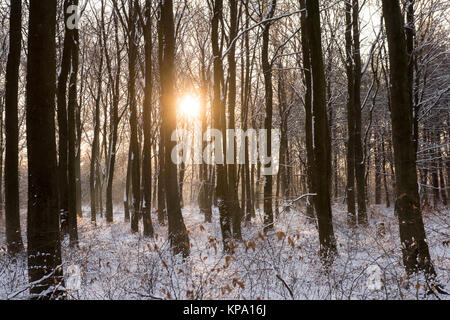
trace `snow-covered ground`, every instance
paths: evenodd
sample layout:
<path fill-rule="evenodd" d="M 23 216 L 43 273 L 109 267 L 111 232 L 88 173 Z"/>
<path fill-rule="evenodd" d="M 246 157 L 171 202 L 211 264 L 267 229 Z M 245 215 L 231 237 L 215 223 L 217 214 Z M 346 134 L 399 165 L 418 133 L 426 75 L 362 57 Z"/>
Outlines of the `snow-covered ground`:
<path fill-rule="evenodd" d="M 68 241 L 63 241 L 63 253 L 64 269 L 67 274 L 79 268 L 81 274 L 79 290 L 69 290 L 70 299 L 284 299 L 449 299 L 449 296 L 426 294 L 423 277 L 407 279 L 402 264 L 397 222 L 392 210 L 381 207 L 370 207 L 370 226 L 366 229 L 351 230 L 346 224 L 346 215 L 344 207 L 334 206 L 334 224 L 339 254 L 329 272 L 323 270 L 318 253 L 318 235 L 314 224 L 309 222 L 300 209 L 282 212 L 276 222 L 276 231 L 266 236 L 262 235 L 261 213 L 251 224 L 243 226 L 244 243 L 237 244 L 234 255 L 224 254 L 221 249 L 221 240 L 217 210 L 212 224 L 206 223 L 197 208 L 184 208 L 183 213 L 189 233 L 191 245 L 191 256 L 186 260 L 172 255 L 167 238 L 167 227 L 155 225 L 155 239 L 147 239 L 130 233 L 130 225 L 123 222 L 123 214 L 117 212 L 114 224 L 109 225 L 102 221 L 95 226 L 91 224 L 88 217 L 79 220 L 79 249 L 69 250 Z M 432 257 L 439 279 L 445 291 L 449 292 L 450 274 L 450 211 L 423 213 Z M 0 299 L 27 299 L 26 261 L 24 257 L 11 261 L 6 257 L 3 229 L 0 238 Z M 378 225 L 384 223 L 384 236 Z"/>

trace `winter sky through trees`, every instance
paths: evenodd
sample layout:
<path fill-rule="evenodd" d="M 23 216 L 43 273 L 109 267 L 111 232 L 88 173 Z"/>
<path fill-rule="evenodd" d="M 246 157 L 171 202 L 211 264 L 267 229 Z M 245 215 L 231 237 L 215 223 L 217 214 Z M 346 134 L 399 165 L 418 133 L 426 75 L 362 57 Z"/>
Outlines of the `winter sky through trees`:
<path fill-rule="evenodd" d="M 67 300 L 296 300 L 448 299 L 450 216 L 450 115 L 449 2 L 438 0 L 4 0 L 0 4 L 0 299 Z"/>

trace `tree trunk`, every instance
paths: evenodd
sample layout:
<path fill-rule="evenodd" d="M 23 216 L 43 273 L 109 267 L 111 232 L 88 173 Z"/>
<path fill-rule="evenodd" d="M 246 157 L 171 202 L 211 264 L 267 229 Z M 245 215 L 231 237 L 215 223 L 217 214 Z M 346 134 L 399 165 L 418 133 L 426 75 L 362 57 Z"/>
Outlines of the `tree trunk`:
<path fill-rule="evenodd" d="M 244 178 L 242 187 L 245 191 L 245 219 L 248 223 L 255 215 L 253 188 L 253 170 L 251 170 L 254 166 L 250 164 L 249 149 L 249 141 L 247 137 L 245 140 L 245 162 L 243 170 L 243 176 Z M 249 117 L 249 106 L 251 95 L 250 81 L 252 74 L 250 55 L 249 36 L 247 32 L 244 36 L 245 67 L 244 82 L 243 91 L 244 89 L 243 98 L 243 109 L 242 126 L 244 131 L 248 131 Z M 246 12 L 246 19 L 245 28 L 249 28 L 249 23 L 248 0 L 246 0 L 245 10 Z"/>
<path fill-rule="evenodd" d="M 239 205 L 238 192 L 238 181 L 236 177 L 237 170 L 236 161 L 236 150 L 235 143 L 233 143 L 234 150 L 227 150 L 227 152 L 233 152 L 234 158 L 234 163 L 229 165 L 228 166 L 228 182 L 231 202 L 230 202 L 232 213 L 232 226 L 233 238 L 239 241 L 242 240 L 241 226 L 242 212 Z M 228 129 L 235 130 L 235 124 L 236 91 L 236 46 L 232 45 L 228 53 L 228 57 L 229 73 L 228 77 L 229 83 L 228 87 L 229 91 L 228 100 L 228 104 L 229 124 Z M 238 13 L 237 0 L 229 0 L 230 10 L 230 40 L 233 40 L 237 36 L 238 30 Z"/>
<path fill-rule="evenodd" d="M 55 106 L 54 99 L 56 91 L 56 50 L 55 37 L 57 0 L 31 0 L 29 10 L 27 81 L 26 87 L 27 97 L 26 102 L 28 173 L 28 222 L 27 235 L 28 275 L 31 286 L 30 293 L 34 299 L 49 299 L 58 298 L 61 294 L 60 286 L 63 280 L 63 274 L 61 264 L 61 251 L 58 206 L 58 193 L 55 130 Z"/>
<path fill-rule="evenodd" d="M 446 191 L 446 187 L 444 178 L 443 169 L 443 164 L 442 155 L 441 153 L 438 159 L 439 169 L 440 190 L 441 194 L 442 205 L 443 204 L 445 208 L 448 204 L 448 200 Z"/>
<path fill-rule="evenodd" d="M 355 170 L 357 194 L 358 212 L 358 224 L 367 225 L 366 193 L 365 182 L 365 166 L 362 137 L 361 100 L 361 65 L 360 42 L 359 19 L 359 5 L 358 0 L 353 0 L 353 50 L 354 70 L 353 68 L 354 76 L 354 93 L 353 97 L 354 101 L 353 106 L 354 110 L 355 136 Z"/>
<path fill-rule="evenodd" d="M 69 199 L 68 160 L 68 126 L 67 103 L 67 83 L 70 70 L 72 45 L 71 36 L 73 31 L 67 28 L 67 23 L 65 26 L 65 32 L 62 57 L 58 80 L 57 95 L 57 107 L 58 129 L 59 138 L 58 145 L 59 160 L 58 165 L 58 175 L 59 205 L 61 217 L 61 229 L 63 234 L 68 234 L 69 230 Z M 69 17 L 67 10 L 68 6 L 71 4 L 71 0 L 65 0 L 64 4 L 65 20 L 66 22 Z"/>
<path fill-rule="evenodd" d="M 383 180 L 385 192 L 385 197 L 386 207 L 389 208 L 390 208 L 391 205 L 390 202 L 389 190 L 387 182 L 387 177 L 386 164 L 387 166 L 386 158 L 385 143 L 384 136 L 384 132 L 382 136 L 381 147 L 381 151 L 383 156 L 382 161 L 382 166 L 383 172 L 382 170 L 383 176 Z"/>
<path fill-rule="evenodd" d="M 375 204 L 380 206 L 381 202 L 382 192 L 381 179 L 382 169 L 381 171 L 382 162 L 380 153 L 380 149 L 379 142 L 378 144 L 376 137 L 375 140 L 375 156 L 374 154 L 375 162 L 375 182 Z"/>
<path fill-rule="evenodd" d="M 140 206 L 140 190 L 141 186 L 140 177 L 140 151 L 138 137 L 138 128 L 136 92 L 136 70 L 137 60 L 136 29 L 134 24 L 137 19 L 137 10 L 136 3 L 129 1 L 129 10 L 130 20 L 128 24 L 128 42 L 129 50 L 128 54 L 129 60 L 129 84 L 128 89 L 130 113 L 130 132 L 131 138 L 130 142 L 131 156 L 131 229 L 133 233 L 139 232 Z"/>
<path fill-rule="evenodd" d="M 130 212 L 129 199 L 131 183 L 131 173 L 132 164 L 131 157 L 131 147 L 129 147 L 127 164 L 126 179 L 125 186 L 123 204 L 124 202 L 124 221 L 129 223 L 130 219 Z"/>
<path fill-rule="evenodd" d="M 5 136 L 6 140 L 5 161 L 5 210 L 6 238 L 8 253 L 14 255 L 23 250 L 23 246 L 21 234 L 20 221 L 19 186 L 18 158 L 19 154 L 18 148 L 19 138 L 18 115 L 18 89 L 21 43 L 22 0 L 11 1 L 10 28 L 10 44 L 7 64 L 5 94 Z"/>
<path fill-rule="evenodd" d="M 350 0 L 346 0 L 345 7 L 346 5 L 346 29 L 345 33 L 346 47 L 346 55 L 347 59 L 346 62 L 347 84 L 348 95 L 347 102 L 347 119 L 348 129 L 347 152 L 347 188 L 346 193 L 347 201 L 348 221 L 350 226 L 355 226 L 357 222 L 355 198 L 355 133 L 354 96 L 355 92 L 354 87 L 354 69 L 352 39 L 352 5 Z"/>
<path fill-rule="evenodd" d="M 157 193 L 158 187 L 157 189 L 158 173 L 157 175 L 159 163 L 157 155 L 156 138 L 152 141 L 152 154 L 155 155 L 153 166 L 154 170 L 152 172 L 152 185 L 155 187 L 152 187 L 152 209 L 157 208 Z"/>
<path fill-rule="evenodd" d="M 213 189 L 211 185 L 210 176 L 210 165 L 203 163 L 200 166 L 200 184 L 201 182 L 199 193 L 199 204 L 201 212 L 205 215 L 205 222 L 210 223 L 212 222 L 212 197 Z M 207 101 L 208 83 L 206 71 L 206 64 L 205 66 L 203 47 L 202 50 L 202 66 L 201 77 L 202 81 L 201 98 L 201 119 L 200 117 L 201 125 L 201 132 L 204 133 L 207 127 Z M 206 143 L 202 140 L 202 149 L 203 151 Z"/>
<path fill-rule="evenodd" d="M 307 29 L 308 28 L 307 15 L 305 11 L 301 13 L 302 39 L 303 70 L 305 87 L 306 87 L 304 100 L 305 114 L 305 138 L 307 158 L 307 178 L 309 193 L 316 193 L 316 184 L 314 172 L 315 154 L 314 156 L 313 131 L 312 98 L 312 80 L 311 67 L 310 48 Z M 306 212 L 307 216 L 312 219 L 314 218 L 314 209 L 315 197 L 309 200 L 308 198 Z M 301 9 L 306 9 L 305 0 L 300 0 Z"/>
<path fill-rule="evenodd" d="M 165 220 L 167 216 L 166 201 L 164 187 L 165 183 L 164 178 L 164 152 L 163 139 L 164 135 L 163 133 L 163 129 L 161 126 L 160 131 L 160 137 L 158 159 L 159 166 L 158 177 L 158 221 L 160 225 L 165 225 Z"/>
<path fill-rule="evenodd" d="M 446 143 L 442 143 L 440 133 L 436 128 L 436 132 L 434 134 L 434 143 L 436 147 L 436 154 L 435 158 L 436 158 L 435 164 L 436 170 L 436 175 L 437 175 L 439 179 L 439 183 L 437 185 L 437 192 L 441 201 L 445 208 L 447 205 L 447 198 L 446 189 L 443 171 L 443 160 L 442 149 L 441 145 L 443 145 Z"/>
<path fill-rule="evenodd" d="M 81 218 L 83 216 L 82 205 L 81 179 L 81 149 L 82 135 L 83 129 L 81 119 L 81 102 L 82 96 L 83 82 L 80 83 L 80 90 L 79 95 L 80 103 L 77 103 L 76 94 L 77 96 L 76 86 L 77 80 L 75 80 L 74 92 L 75 116 L 75 130 L 76 134 L 75 153 L 75 170 L 76 192 L 76 210 L 77 216 Z M 75 33 L 76 33 L 77 53 L 79 50 L 79 42 L 78 31 L 76 28 Z M 77 55 L 77 63 L 76 61 L 77 69 L 77 75 L 78 73 L 78 52 Z M 83 79 L 83 72 L 81 75 L 81 79 Z M 68 86 L 71 86 L 70 81 Z M 70 95 L 69 98 L 70 101 Z"/>
<path fill-rule="evenodd" d="M 403 258 L 404 265 L 408 273 L 416 272 L 421 269 L 429 276 L 435 277 L 434 268 L 431 261 L 420 208 L 417 179 L 416 160 L 412 129 L 411 96 L 412 92 L 408 85 L 408 58 L 404 30 L 404 24 L 398 0 L 382 0 L 383 12 L 386 25 L 386 31 L 389 48 L 389 57 L 391 68 L 391 98 L 392 108 L 391 113 L 392 123 L 396 181 L 396 191 L 397 197 L 395 209 L 399 219 Z"/>
<path fill-rule="evenodd" d="M 108 73 L 112 87 L 112 104 L 110 112 L 110 122 L 109 155 L 107 170 L 106 203 L 106 219 L 108 223 L 113 223 L 113 199 L 112 195 L 116 157 L 116 150 L 118 135 L 118 129 L 119 121 L 118 110 L 120 95 L 120 84 L 121 64 L 119 39 L 117 15 L 114 15 L 114 36 L 116 47 L 117 59 L 116 72 L 114 77 L 113 75 L 111 61 L 107 50 L 104 51 L 107 64 Z M 103 27 L 103 35 L 104 47 L 107 48 L 107 37 L 105 29 Z M 102 2 L 102 26 L 105 26 L 104 17 L 104 13 L 103 0 Z"/>
<path fill-rule="evenodd" d="M 225 106 L 222 100 L 223 67 L 222 62 L 222 53 L 219 44 L 219 25 L 223 17 L 223 0 L 214 0 L 211 39 L 213 55 L 213 67 L 214 71 L 213 84 L 214 88 L 213 103 L 213 124 L 214 128 L 220 131 L 224 135 L 226 127 Z M 220 222 L 224 252 L 230 250 L 230 241 L 232 237 L 231 228 L 231 209 L 228 191 L 227 170 L 223 153 L 226 143 L 226 137 L 223 137 L 222 144 L 222 150 L 216 150 L 221 155 L 216 155 L 216 159 L 221 156 L 223 160 L 223 164 L 216 163 L 216 174 L 217 178 L 216 187 L 216 198 L 220 216 Z"/>
<path fill-rule="evenodd" d="M 438 161 L 435 153 L 437 149 L 439 144 L 436 139 L 436 135 L 433 131 L 435 130 L 429 130 L 428 133 L 428 140 L 430 146 L 434 146 L 433 149 L 429 154 L 429 159 L 428 164 L 430 168 L 431 172 L 432 185 L 433 195 L 433 205 L 436 210 L 439 205 L 440 201 L 439 178 Z"/>
<path fill-rule="evenodd" d="M 102 91 L 103 54 L 103 50 L 100 50 L 100 62 L 98 74 L 97 91 L 97 95 L 95 100 L 94 121 L 94 135 L 92 145 L 91 155 L 90 172 L 90 191 L 91 213 L 91 222 L 96 223 L 96 219 L 98 207 L 98 201 L 99 181 L 98 176 L 100 173 L 98 169 L 99 155 L 100 124 L 100 103 Z M 101 43 L 101 37 L 98 42 Z"/>
<path fill-rule="evenodd" d="M 261 57 L 262 61 L 262 70 L 264 75 L 265 89 L 265 120 L 264 127 L 267 131 L 267 155 L 270 159 L 271 155 L 272 144 L 272 132 L 273 110 L 272 65 L 269 59 L 269 50 L 270 30 L 271 22 L 266 21 L 262 25 L 263 30 L 262 33 L 263 42 L 262 47 L 262 53 Z M 273 177 L 271 174 L 264 176 L 264 233 L 274 229 L 273 208 L 272 200 L 273 196 L 272 185 L 273 181 Z M 272 0 L 265 19 L 270 19 L 274 16 L 276 4 L 276 0 Z M 265 165 L 268 169 L 273 164 L 271 163 Z"/>
<path fill-rule="evenodd" d="M 165 183 L 165 188 L 168 220 L 169 238 L 174 254 L 181 254 L 186 258 L 190 252 L 190 245 L 189 238 L 186 227 L 183 220 L 180 203 L 180 197 L 178 191 L 178 185 L 177 168 L 171 159 L 171 153 L 176 143 L 170 139 L 172 134 L 176 127 L 175 79 L 175 70 L 174 66 L 175 52 L 175 38 L 173 8 L 173 0 L 165 0 L 160 2 L 161 12 L 161 26 L 163 37 L 163 58 L 161 62 L 161 90 L 162 126 L 164 133 L 164 145 L 165 157 L 164 161 Z"/>
<path fill-rule="evenodd" d="M 165 192 L 165 181 L 164 168 L 165 164 L 164 137 L 164 130 L 161 124 L 160 127 L 159 138 L 158 163 L 159 161 L 158 181 L 158 221 L 160 225 L 164 225 L 167 217 L 167 210 Z M 163 41 L 165 40 L 163 38 L 162 23 L 160 19 L 158 22 L 158 59 L 161 67 L 163 57 L 164 45 Z M 162 106 L 160 106 L 160 111 L 161 123 L 162 121 L 162 115 L 163 113 Z M 162 83 L 162 79 L 161 70 L 160 71 L 160 83 Z"/>
<path fill-rule="evenodd" d="M 77 187 L 77 155 L 80 151 L 77 151 L 77 117 L 76 113 L 78 108 L 77 103 L 77 87 L 78 69 L 79 43 L 78 30 L 75 29 L 70 32 L 69 38 L 71 42 L 70 48 L 71 50 L 71 71 L 69 81 L 68 115 L 68 168 L 69 190 L 69 213 L 68 220 L 70 244 L 72 246 L 76 246 L 78 242 L 77 217 L 77 200 L 78 196 Z M 79 1 L 75 0 L 71 3 L 77 5 Z"/>
<path fill-rule="evenodd" d="M 152 145 L 152 91 L 153 87 L 152 74 L 152 50 L 153 46 L 152 41 L 152 29 L 151 6 L 151 0 L 146 0 L 145 11 L 146 22 L 144 26 L 145 56 L 145 81 L 144 102 L 143 111 L 144 139 L 142 179 L 143 185 L 143 202 L 142 207 L 143 215 L 144 237 L 153 237 L 153 227 L 151 218 L 152 202 L 152 157 L 151 153 Z"/>
<path fill-rule="evenodd" d="M 323 175 L 330 176 L 331 172 L 331 156 L 330 143 L 326 105 L 326 88 L 321 38 L 319 4 L 317 0 L 306 0 L 307 15 L 308 26 L 307 31 L 309 40 L 310 48 L 313 85 L 313 114 L 315 119 L 314 124 L 314 132 L 315 176 Z M 321 247 L 320 252 L 325 264 L 330 263 L 337 252 L 333 228 L 330 195 L 330 190 L 329 179 L 317 179 L 316 189 L 317 195 L 315 202 L 319 229 L 319 236 Z"/>
<path fill-rule="evenodd" d="M 413 122 L 413 131 L 414 143 L 416 158 L 419 144 L 419 125 L 418 121 L 419 111 L 419 105 L 415 103 L 414 99 L 415 91 L 415 76 L 414 71 L 416 64 L 416 56 L 414 52 L 415 29 L 414 14 L 414 8 L 415 0 L 409 0 L 406 4 L 406 24 L 405 28 L 406 42 L 407 53 L 409 58 L 408 69 L 408 85 L 411 91 L 411 110 Z"/>

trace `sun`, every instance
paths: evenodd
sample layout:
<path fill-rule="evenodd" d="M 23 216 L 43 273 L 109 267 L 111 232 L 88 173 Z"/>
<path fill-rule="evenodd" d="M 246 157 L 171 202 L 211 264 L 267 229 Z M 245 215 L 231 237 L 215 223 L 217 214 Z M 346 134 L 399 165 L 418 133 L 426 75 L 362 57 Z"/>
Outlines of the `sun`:
<path fill-rule="evenodd" d="M 187 95 L 183 97 L 182 97 L 179 103 L 179 110 L 184 117 L 191 118 L 195 118 L 199 116 L 200 112 L 200 103 L 199 99 L 191 95 Z"/>

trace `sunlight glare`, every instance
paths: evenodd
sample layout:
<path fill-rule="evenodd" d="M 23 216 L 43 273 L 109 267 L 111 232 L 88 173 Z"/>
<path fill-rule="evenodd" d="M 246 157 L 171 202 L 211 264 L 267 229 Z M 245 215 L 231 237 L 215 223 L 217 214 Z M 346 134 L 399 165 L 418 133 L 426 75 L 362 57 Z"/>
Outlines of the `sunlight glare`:
<path fill-rule="evenodd" d="M 195 97 L 190 95 L 186 95 L 180 100 L 179 109 L 183 116 L 190 118 L 195 118 L 199 116 L 200 110 L 200 101 Z"/>

